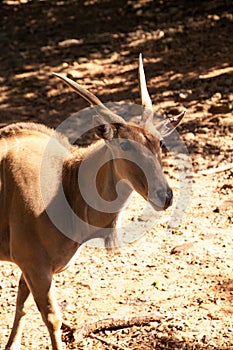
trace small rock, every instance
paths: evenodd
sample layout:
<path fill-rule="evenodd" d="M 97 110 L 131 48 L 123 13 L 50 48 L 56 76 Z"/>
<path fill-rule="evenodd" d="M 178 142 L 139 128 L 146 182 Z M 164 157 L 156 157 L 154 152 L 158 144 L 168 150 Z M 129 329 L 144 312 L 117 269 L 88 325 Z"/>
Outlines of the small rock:
<path fill-rule="evenodd" d="M 188 97 L 188 93 L 184 92 L 183 92 L 179 93 L 179 95 L 180 99 L 184 100 L 185 99 Z"/>
<path fill-rule="evenodd" d="M 83 77 L 83 73 L 82 73 L 79 71 L 75 70 L 71 70 L 69 73 L 69 77 L 75 79 L 79 79 Z"/>
<path fill-rule="evenodd" d="M 186 134 L 185 133 L 185 138 L 187 141 L 191 141 L 196 139 L 195 135 L 191 132 L 190 132 Z"/>
<path fill-rule="evenodd" d="M 216 103 L 217 102 L 221 100 L 222 98 L 222 94 L 220 92 L 216 92 L 213 96 L 212 94 L 211 100 Z"/>
<path fill-rule="evenodd" d="M 231 117 L 228 117 L 224 118 L 220 118 L 220 125 L 225 126 L 223 127 L 233 128 L 233 118 Z"/>

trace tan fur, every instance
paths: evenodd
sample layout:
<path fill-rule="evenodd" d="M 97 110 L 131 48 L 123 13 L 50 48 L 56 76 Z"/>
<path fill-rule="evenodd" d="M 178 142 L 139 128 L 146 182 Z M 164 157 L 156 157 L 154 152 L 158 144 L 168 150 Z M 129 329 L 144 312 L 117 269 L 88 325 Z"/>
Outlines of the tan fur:
<path fill-rule="evenodd" d="M 184 112 L 172 119 L 170 124 L 166 121 L 161 122 L 157 128 L 153 125 L 153 110 L 151 101 L 147 90 L 141 54 L 139 60 L 139 78 L 143 109 L 142 116 L 143 127 L 127 124 L 123 118 L 113 113 L 94 95 L 72 80 L 60 74 L 55 74 L 92 105 L 101 117 L 95 119 L 95 130 L 101 140 L 85 149 L 70 145 L 65 137 L 41 124 L 29 123 L 16 123 L 0 129 L 0 259 L 16 263 L 22 272 L 19 284 L 14 324 L 5 350 L 19 350 L 20 348 L 24 317 L 26 313 L 25 303 L 31 292 L 50 334 L 53 350 L 62 350 L 61 336 L 60 332 L 62 321 L 53 290 L 52 278 L 54 273 L 60 272 L 68 266 L 73 257 L 77 255 L 79 247 L 85 242 L 94 238 L 102 238 L 108 248 L 117 247 L 117 223 L 118 217 L 133 190 L 137 191 L 142 197 L 149 201 L 156 210 L 163 210 L 172 204 L 172 192 L 162 172 L 160 156 L 160 138 L 168 135 L 183 117 Z M 107 208 L 117 201 L 118 207 Z"/>
<path fill-rule="evenodd" d="M 77 175 L 83 160 L 91 162 L 86 178 L 87 188 L 96 168 L 104 159 L 105 165 L 99 170 L 96 187 L 104 200 L 113 201 L 117 195 L 115 188 L 118 181 L 122 179 L 130 181 L 131 185 L 125 184 L 125 190 L 122 196 L 122 208 L 133 189 L 139 192 L 147 200 L 147 184 L 141 171 L 125 159 L 110 160 L 110 155 L 115 152 L 119 155 L 119 146 L 114 146 L 107 142 L 101 140 L 85 149 L 70 145 L 66 138 L 44 126 L 32 123 L 17 123 L 0 129 L 0 255 L 0 259 L 16 263 L 22 271 L 19 287 L 14 325 L 6 349 L 19 349 L 25 312 L 25 303 L 31 291 L 50 334 L 53 350 L 61 350 L 62 346 L 60 334 L 61 318 L 53 292 L 52 275 L 64 269 L 77 251 L 81 244 L 93 238 L 103 238 L 107 246 L 111 247 L 117 244 L 116 227 L 118 212 L 110 213 L 104 213 L 87 205 L 81 195 L 77 179 Z M 56 172 L 56 161 L 64 157 L 61 180 L 66 198 L 70 206 L 79 218 L 97 229 L 87 232 L 72 224 L 72 217 L 64 218 L 72 227 L 76 240 L 71 239 L 57 229 L 47 214 L 48 207 L 41 194 L 41 176 L 47 176 L 48 185 L 45 189 L 49 197 L 51 191 L 50 180 L 56 191 L 56 183 L 59 179 Z M 110 125 L 117 144 L 119 139 L 128 139 L 136 141 L 139 145 L 138 156 L 144 158 L 142 162 L 147 168 L 151 163 L 154 168 L 153 176 L 156 188 L 170 189 L 162 173 L 160 164 L 156 158 L 159 153 L 159 139 L 140 127 L 128 124 L 122 125 Z M 52 156 L 48 158 L 44 175 L 40 172 L 46 146 L 53 136 Z M 142 145 L 156 155 L 155 160 L 149 160 L 143 153 Z M 111 229 L 106 236 L 104 228 Z M 56 192 L 52 198 L 56 198 Z"/>

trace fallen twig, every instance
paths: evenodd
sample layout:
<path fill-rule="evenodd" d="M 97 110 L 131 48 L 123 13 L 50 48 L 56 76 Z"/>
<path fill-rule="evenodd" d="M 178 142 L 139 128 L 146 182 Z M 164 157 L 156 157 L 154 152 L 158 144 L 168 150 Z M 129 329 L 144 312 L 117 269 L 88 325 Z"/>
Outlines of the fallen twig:
<path fill-rule="evenodd" d="M 102 330 L 113 330 L 130 327 L 135 326 L 133 325 L 140 326 L 145 325 L 150 323 L 151 322 L 159 321 L 164 318 L 162 315 L 154 314 L 146 314 L 148 315 L 132 316 L 128 316 L 120 318 L 116 317 L 105 319 L 99 320 L 93 323 L 87 325 L 83 327 L 79 330 L 75 332 L 75 340 L 78 341 L 82 339 L 83 337 L 87 337 L 91 335 L 89 334 L 95 333 Z"/>
<path fill-rule="evenodd" d="M 212 168 L 205 170 L 200 171 L 194 175 L 196 175 L 197 176 L 202 175 L 206 176 L 204 175 L 211 175 L 216 173 L 223 172 L 229 170 L 233 168 L 233 163 L 229 163 L 231 164 L 227 164 L 227 165 L 216 168 Z"/>
<path fill-rule="evenodd" d="M 196 242 L 189 242 L 187 243 L 183 243 L 185 244 L 178 245 L 172 248 L 170 254 L 175 254 L 179 253 L 184 252 L 192 248 Z"/>

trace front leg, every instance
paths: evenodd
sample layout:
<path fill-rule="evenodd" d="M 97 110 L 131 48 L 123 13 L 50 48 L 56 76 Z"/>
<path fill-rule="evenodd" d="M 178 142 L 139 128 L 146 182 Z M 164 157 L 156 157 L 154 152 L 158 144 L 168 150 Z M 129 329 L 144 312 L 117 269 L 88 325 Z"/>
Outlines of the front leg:
<path fill-rule="evenodd" d="M 29 289 L 25 281 L 24 276 L 22 273 L 21 276 L 19 283 L 16 305 L 15 317 L 12 330 L 7 344 L 5 349 L 8 350 L 19 350 L 21 345 L 21 340 L 24 323 L 24 317 L 26 314 L 26 308 L 25 304 L 28 297 L 30 293 Z"/>
<path fill-rule="evenodd" d="M 44 266 L 40 265 L 40 269 L 38 269 L 38 265 L 33 266 L 34 262 L 30 262 L 32 263 L 27 267 L 27 272 L 25 272 L 25 278 L 33 295 L 34 299 L 41 314 L 43 320 L 49 331 L 53 350 L 62 350 L 61 331 L 62 320 L 60 313 L 54 293 L 52 279 L 53 276 L 51 270 L 47 268 L 46 263 Z"/>

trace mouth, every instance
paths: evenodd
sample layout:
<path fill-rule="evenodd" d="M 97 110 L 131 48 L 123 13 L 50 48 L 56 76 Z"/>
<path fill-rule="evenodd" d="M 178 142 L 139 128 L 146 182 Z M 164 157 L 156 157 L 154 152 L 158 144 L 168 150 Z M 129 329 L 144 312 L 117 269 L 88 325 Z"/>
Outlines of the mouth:
<path fill-rule="evenodd" d="M 172 203 L 160 205 L 157 204 L 151 200 L 149 200 L 150 205 L 157 211 L 164 211 L 172 205 Z"/>

